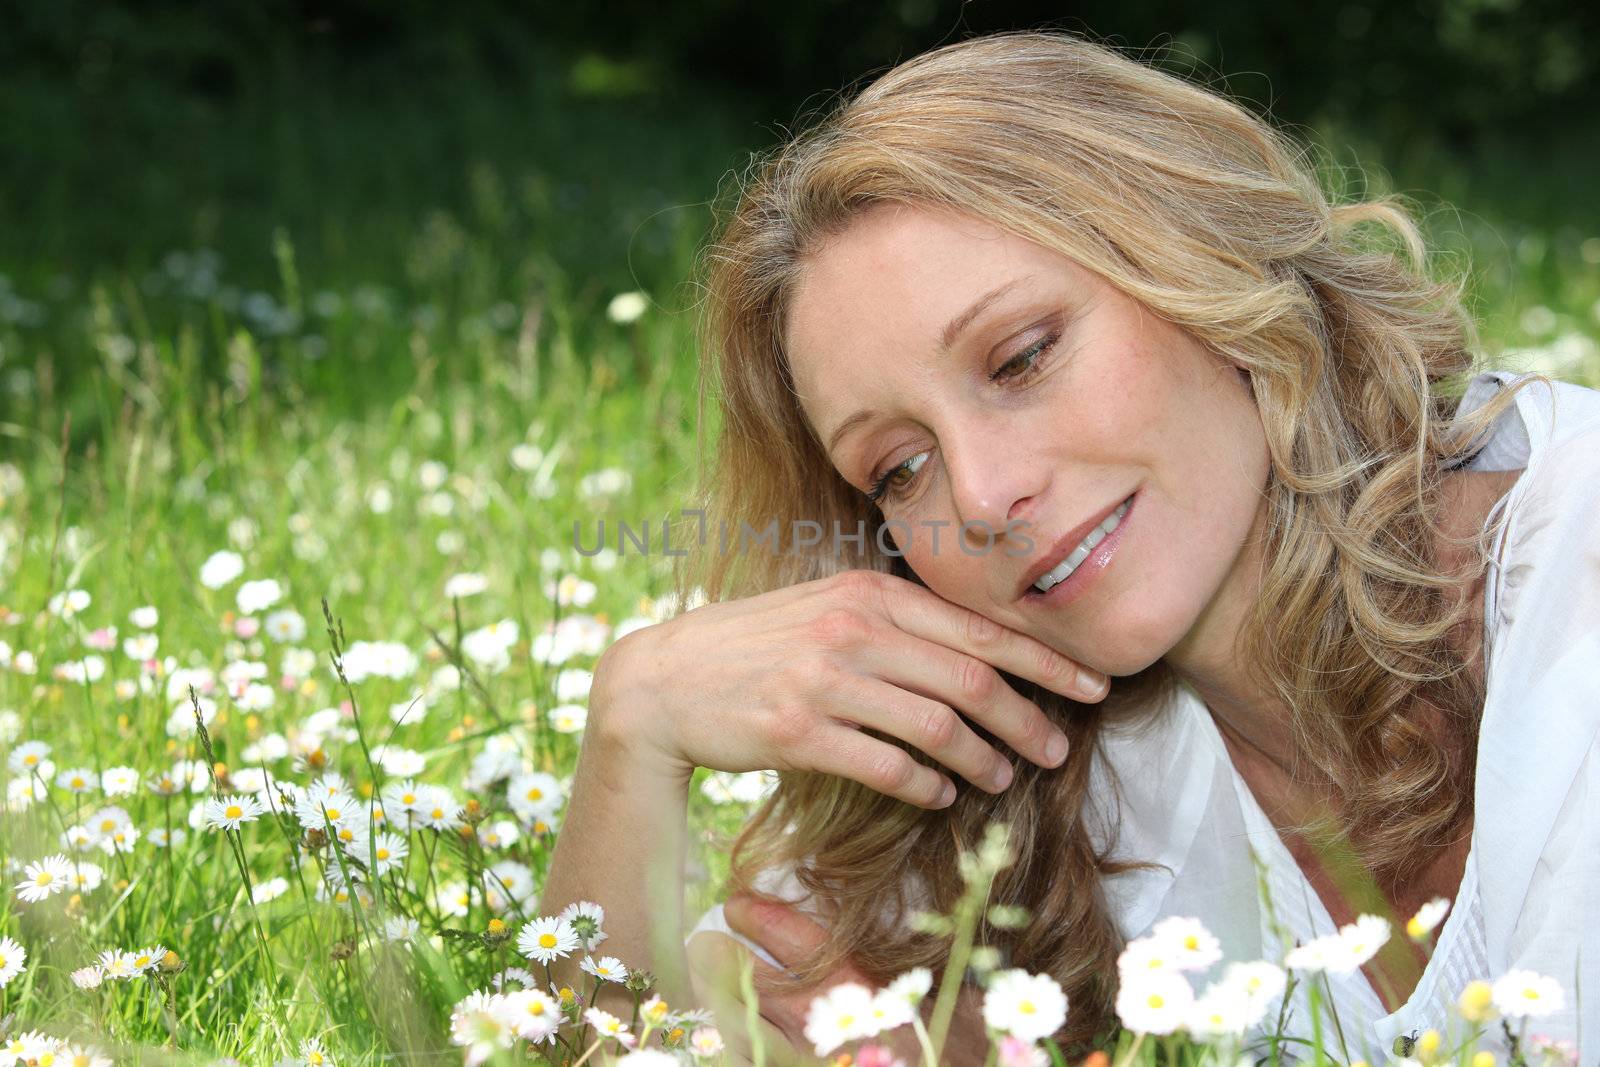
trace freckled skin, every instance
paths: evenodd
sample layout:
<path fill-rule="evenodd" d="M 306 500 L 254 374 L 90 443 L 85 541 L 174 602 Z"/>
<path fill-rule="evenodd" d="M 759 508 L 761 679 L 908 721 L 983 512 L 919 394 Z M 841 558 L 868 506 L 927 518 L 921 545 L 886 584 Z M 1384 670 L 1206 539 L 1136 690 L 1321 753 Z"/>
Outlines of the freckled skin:
<path fill-rule="evenodd" d="M 802 407 L 824 442 L 848 415 L 867 407 L 886 415 L 844 437 L 830 457 L 845 479 L 864 492 L 875 474 L 927 452 L 915 476 L 899 473 L 905 495 L 882 503 L 886 518 L 905 520 L 914 534 L 896 539 L 912 569 L 938 594 L 1040 640 L 1083 663 L 1116 676 L 1135 673 L 1165 655 L 1176 668 L 1220 682 L 1239 671 L 1233 647 L 1257 568 L 1269 463 L 1262 424 L 1246 379 L 1235 366 L 1075 261 L 970 216 L 920 207 L 879 204 L 807 260 L 791 304 L 786 343 Z M 1059 610 L 1015 598 L 1023 573 L 1064 533 L 1138 490 L 1115 560 L 1083 597 Z M 999 283 L 1031 274 L 1032 280 L 995 302 L 941 355 L 938 341 L 946 323 Z M 1061 326 L 1060 340 L 1038 358 L 1033 375 L 990 382 L 989 375 Z M 964 553 L 957 539 L 962 521 L 998 531 L 993 550 L 974 532 Z M 1020 519 L 1031 546 L 1003 532 Z M 937 552 L 926 523 L 944 521 Z"/>

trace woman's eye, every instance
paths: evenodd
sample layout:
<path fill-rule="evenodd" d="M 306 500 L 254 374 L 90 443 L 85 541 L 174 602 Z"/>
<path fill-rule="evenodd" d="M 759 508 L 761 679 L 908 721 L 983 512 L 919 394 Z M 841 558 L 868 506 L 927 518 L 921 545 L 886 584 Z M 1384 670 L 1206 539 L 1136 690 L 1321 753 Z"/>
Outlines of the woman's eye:
<path fill-rule="evenodd" d="M 1038 369 L 1040 359 L 1053 347 L 1060 337 L 1059 332 L 1054 332 L 1020 352 L 1004 364 L 990 377 L 991 381 L 1021 380 L 1031 377 Z M 1010 368 L 1021 368 L 1014 371 Z"/>
<path fill-rule="evenodd" d="M 892 483 L 895 476 L 903 472 L 914 476 L 926 461 L 929 453 L 921 452 L 892 467 L 874 482 L 867 495 L 875 504 L 887 499 L 893 500 L 901 496 L 910 484 L 910 480 Z"/>
<path fill-rule="evenodd" d="M 991 381 L 1026 381 L 1037 373 L 1041 365 L 1040 361 L 1054 346 L 1061 336 L 1059 331 L 1050 334 L 1015 355 L 990 377 Z M 904 494 L 915 479 L 915 475 L 930 454 L 922 452 L 891 468 L 875 480 L 867 495 L 875 503 L 897 499 Z M 896 481 L 897 476 L 903 473 L 912 477 Z"/>

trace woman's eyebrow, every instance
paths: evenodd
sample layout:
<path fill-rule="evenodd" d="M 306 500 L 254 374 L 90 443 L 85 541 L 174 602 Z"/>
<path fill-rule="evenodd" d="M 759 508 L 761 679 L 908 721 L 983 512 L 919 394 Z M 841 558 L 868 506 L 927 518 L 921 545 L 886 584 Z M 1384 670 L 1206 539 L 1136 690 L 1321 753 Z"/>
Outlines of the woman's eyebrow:
<path fill-rule="evenodd" d="M 1026 275 L 1002 284 L 980 297 L 965 311 L 950 321 L 941 333 L 940 344 L 940 354 L 947 354 L 961 333 L 990 305 L 1001 296 L 1024 282 L 1031 280 L 1034 275 Z"/>
<path fill-rule="evenodd" d="M 939 350 L 941 355 L 947 355 L 961 334 L 990 306 L 1002 296 L 1023 283 L 1032 280 L 1034 276 L 1030 274 L 1013 279 L 998 286 L 979 297 L 964 311 L 951 320 L 944 328 L 940 336 Z M 826 447 L 829 454 L 833 454 L 840 440 L 853 428 L 876 417 L 878 413 L 869 409 L 856 412 L 844 419 L 829 437 Z"/>

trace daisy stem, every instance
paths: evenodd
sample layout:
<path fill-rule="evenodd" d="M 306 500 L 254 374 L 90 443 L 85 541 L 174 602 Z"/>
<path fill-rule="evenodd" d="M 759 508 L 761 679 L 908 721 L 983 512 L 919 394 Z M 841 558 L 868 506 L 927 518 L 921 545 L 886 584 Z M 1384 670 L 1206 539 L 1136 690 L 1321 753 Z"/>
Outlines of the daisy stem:
<path fill-rule="evenodd" d="M 923 1055 L 923 1067 L 938 1067 L 936 1055 L 927 1030 L 919 1012 L 912 1015 L 911 1023 Z"/>
<path fill-rule="evenodd" d="M 1320 998 L 1316 981 L 1312 980 L 1308 985 L 1309 1004 L 1313 1027 L 1313 1061 L 1314 1067 L 1321 1067 L 1324 1063 L 1324 1052 Z"/>
<path fill-rule="evenodd" d="M 1113 1067 L 1125 1067 L 1133 1061 L 1135 1056 L 1143 1043 L 1147 1035 L 1141 1032 L 1136 1034 L 1133 1042 L 1129 1047 L 1120 1060 L 1119 1059 Z"/>
<path fill-rule="evenodd" d="M 572 1064 L 572 1067 L 580 1067 L 601 1045 L 605 1039 L 601 1036 L 595 1040 L 577 1061 Z"/>
<path fill-rule="evenodd" d="M 955 938 L 942 977 L 929 1028 L 936 1058 L 942 1050 L 955 1010 L 960 987 L 964 979 L 975 934 L 980 904 L 987 892 L 988 886 L 976 881 L 968 889 L 956 906 L 954 918 Z"/>
<path fill-rule="evenodd" d="M 163 801 L 166 842 L 165 857 L 168 888 L 168 900 L 176 903 L 177 895 L 174 870 L 171 810 L 171 795 L 164 795 Z"/>
<path fill-rule="evenodd" d="M 745 1008 L 745 1023 L 751 1045 L 753 1060 L 753 1067 L 764 1067 L 766 1055 L 763 1033 L 760 1028 L 760 1022 L 758 997 L 754 988 L 754 956 L 742 953 L 739 959 L 739 982 Z"/>

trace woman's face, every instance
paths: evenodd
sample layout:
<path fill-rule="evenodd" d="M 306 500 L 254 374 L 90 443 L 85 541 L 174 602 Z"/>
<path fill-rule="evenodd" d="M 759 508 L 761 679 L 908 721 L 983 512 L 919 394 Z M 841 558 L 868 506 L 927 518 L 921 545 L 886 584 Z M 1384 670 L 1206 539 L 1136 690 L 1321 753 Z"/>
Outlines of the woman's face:
<path fill-rule="evenodd" d="M 1223 668 L 1242 619 L 1265 515 L 1268 449 L 1248 381 L 1239 369 L 1076 262 L 969 216 L 930 208 L 880 204 L 805 261 L 785 325 L 787 352 L 803 410 L 842 477 L 864 493 L 890 471 L 881 507 L 896 548 L 931 590 L 1112 675 L 1134 674 L 1163 656 Z M 1131 496 L 1131 506 L 1097 553 L 1071 555 L 1083 524 L 1108 515 Z M 1047 596 L 1021 593 L 1031 576 L 1080 558 L 1072 578 Z"/>

